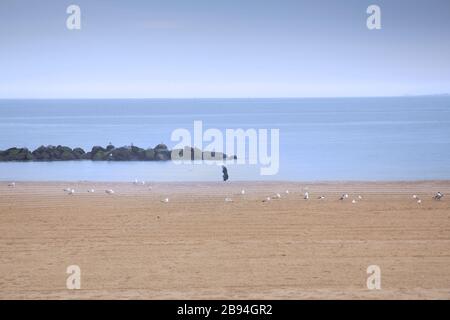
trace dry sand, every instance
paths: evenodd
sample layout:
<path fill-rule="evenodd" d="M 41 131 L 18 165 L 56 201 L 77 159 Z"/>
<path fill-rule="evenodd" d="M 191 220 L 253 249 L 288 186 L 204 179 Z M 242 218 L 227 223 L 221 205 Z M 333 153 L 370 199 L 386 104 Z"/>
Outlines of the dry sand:
<path fill-rule="evenodd" d="M 0 182 L 0 298 L 55 299 L 87 298 L 148 299 L 222 298 L 291 299 L 367 298 L 372 299 L 450 299 L 450 181 L 431 182 L 365 183 L 163 183 L 141 186 L 130 183 L 17 183 L 15 189 Z M 369 291 L 366 286 L 366 268 L 373 264 L 381 267 L 381 290 Z M 66 268 L 70 265 L 79 265 L 81 269 L 81 290 L 67 290 L 66 285 Z M 432 194 L 438 191 L 449 194 L 440 201 L 432 200 Z M 278 192 L 283 198 L 264 203 L 263 199 Z M 302 200 L 303 187 L 308 187 L 310 201 Z M 62 190 L 68 186 L 77 192 L 71 196 Z M 349 193 L 349 199 L 342 201 L 337 200 L 342 193 Z M 423 200 L 420 205 L 411 197 L 415 193 Z M 107 195 L 104 189 L 113 189 L 115 194 Z M 233 202 L 224 202 L 225 197 L 233 198 Z M 91 188 L 97 191 L 93 194 L 86 192 Z M 316 199 L 320 195 L 326 196 L 324 200 Z M 169 203 L 160 202 L 168 196 Z M 239 195 L 243 187 L 247 194 Z M 364 198 L 360 201 L 356 198 L 359 194 Z M 351 204 L 353 198 L 359 201 Z"/>

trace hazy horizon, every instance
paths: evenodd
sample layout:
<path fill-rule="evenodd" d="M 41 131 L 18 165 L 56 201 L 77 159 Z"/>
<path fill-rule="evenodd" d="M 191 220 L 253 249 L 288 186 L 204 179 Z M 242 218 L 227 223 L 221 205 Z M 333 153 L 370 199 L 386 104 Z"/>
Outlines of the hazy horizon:
<path fill-rule="evenodd" d="M 348 99 L 356 98 L 354 99 L 363 98 L 397 98 L 432 97 L 441 97 L 450 96 L 450 93 L 431 93 L 427 94 L 419 94 L 391 95 L 369 96 L 301 96 L 287 96 L 247 97 L 232 97 L 234 96 L 226 97 L 152 97 L 119 97 L 115 98 L 105 97 L 70 97 L 62 98 L 54 97 L 46 98 L 48 97 L 38 98 L 31 97 L 27 98 L 0 98 L 0 100 L 222 100 L 241 100 L 252 99 L 256 100 L 287 99 Z"/>

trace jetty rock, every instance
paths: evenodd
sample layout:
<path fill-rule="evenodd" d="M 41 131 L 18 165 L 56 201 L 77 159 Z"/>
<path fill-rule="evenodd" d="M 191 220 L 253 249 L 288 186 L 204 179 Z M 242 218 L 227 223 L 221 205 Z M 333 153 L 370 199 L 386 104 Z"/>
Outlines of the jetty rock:
<path fill-rule="evenodd" d="M 153 148 L 144 149 L 133 145 L 115 148 L 111 143 L 105 148 L 101 146 L 94 146 L 90 151 L 86 152 L 81 148 L 72 148 L 60 145 L 56 146 L 49 145 L 39 147 L 32 152 L 26 148 L 11 148 L 4 151 L 0 151 L 0 162 L 11 161 L 70 161 L 81 160 L 104 161 L 153 161 L 184 160 L 217 160 L 236 159 L 236 156 L 228 157 L 225 153 L 207 151 L 203 151 L 197 148 L 187 147 L 180 149 L 170 150 L 166 145 L 161 143 Z"/>

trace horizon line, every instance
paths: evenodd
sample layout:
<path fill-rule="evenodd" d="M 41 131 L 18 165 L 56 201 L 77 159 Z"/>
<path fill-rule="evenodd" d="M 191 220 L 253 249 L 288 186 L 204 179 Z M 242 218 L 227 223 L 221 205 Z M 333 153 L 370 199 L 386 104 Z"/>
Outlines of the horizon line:
<path fill-rule="evenodd" d="M 19 98 L 21 97 L 4 98 L 0 97 L 0 100 L 216 100 L 227 99 L 231 100 L 244 99 L 256 99 L 305 99 L 333 99 L 364 98 L 400 98 L 417 97 L 440 96 L 450 96 L 450 93 L 430 93 L 426 94 L 415 94 L 393 95 L 365 95 L 359 96 L 284 96 L 262 97 L 114 97 L 110 98 L 106 97 L 69 97 L 65 98 L 59 97 L 41 97 Z"/>

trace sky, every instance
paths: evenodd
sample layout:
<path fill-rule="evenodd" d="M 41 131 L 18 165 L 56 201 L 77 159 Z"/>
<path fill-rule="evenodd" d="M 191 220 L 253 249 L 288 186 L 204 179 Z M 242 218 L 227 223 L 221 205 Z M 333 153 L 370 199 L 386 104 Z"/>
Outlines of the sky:
<path fill-rule="evenodd" d="M 223 0 L 69 0 L 0 0 L 0 98 L 212 98 L 394 96 L 450 93 L 450 0 Z M 70 30 L 66 28 L 67 6 L 77 4 L 81 10 L 81 30 Z M 368 5 L 377 4 L 381 9 L 381 30 L 369 30 L 366 25 Z"/>

